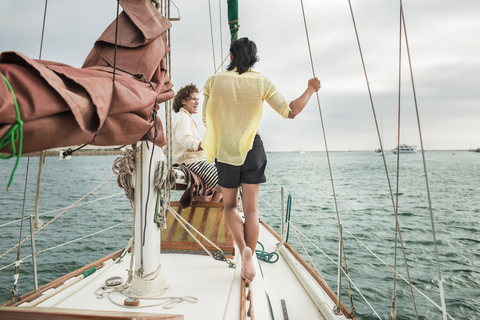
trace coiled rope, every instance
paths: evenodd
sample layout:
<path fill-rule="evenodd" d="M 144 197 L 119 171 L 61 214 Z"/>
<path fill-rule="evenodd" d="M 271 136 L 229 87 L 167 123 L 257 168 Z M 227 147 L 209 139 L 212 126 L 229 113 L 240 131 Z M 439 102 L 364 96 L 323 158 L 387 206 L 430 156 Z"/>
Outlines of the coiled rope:
<path fill-rule="evenodd" d="M 134 192 L 131 179 L 132 176 L 135 171 L 134 153 L 132 149 L 127 148 L 124 153 L 123 157 L 116 158 L 112 167 L 113 172 L 117 175 L 117 184 L 120 188 L 124 189 L 125 194 L 127 198 L 130 202 L 131 207 L 133 208 Z"/>

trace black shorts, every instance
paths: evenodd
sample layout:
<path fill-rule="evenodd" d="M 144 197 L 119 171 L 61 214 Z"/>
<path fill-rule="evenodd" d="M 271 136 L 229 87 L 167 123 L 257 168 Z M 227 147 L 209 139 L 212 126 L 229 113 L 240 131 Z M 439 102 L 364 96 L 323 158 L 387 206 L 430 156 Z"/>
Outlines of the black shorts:
<path fill-rule="evenodd" d="M 218 183 L 221 187 L 228 188 L 237 188 L 241 183 L 252 184 L 258 184 L 266 182 L 265 171 L 267 163 L 266 155 L 262 141 L 259 135 L 256 135 L 254 139 L 253 147 L 247 154 L 244 164 L 240 166 L 236 166 L 216 161 L 218 174 Z"/>

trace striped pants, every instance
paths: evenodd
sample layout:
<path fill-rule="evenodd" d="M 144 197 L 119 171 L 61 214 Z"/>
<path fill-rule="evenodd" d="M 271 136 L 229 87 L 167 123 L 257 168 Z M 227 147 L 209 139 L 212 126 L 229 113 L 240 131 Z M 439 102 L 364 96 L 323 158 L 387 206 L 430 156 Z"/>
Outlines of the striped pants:
<path fill-rule="evenodd" d="M 218 183 L 218 176 L 216 166 L 207 162 L 206 160 L 201 161 L 185 165 L 188 169 L 197 175 L 209 188 L 213 190 L 217 187 Z"/>

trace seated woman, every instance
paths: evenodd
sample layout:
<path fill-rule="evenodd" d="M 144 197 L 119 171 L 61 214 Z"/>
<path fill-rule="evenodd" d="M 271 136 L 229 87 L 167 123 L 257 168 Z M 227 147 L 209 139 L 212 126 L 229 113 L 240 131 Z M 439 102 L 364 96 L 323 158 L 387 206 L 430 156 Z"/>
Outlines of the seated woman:
<path fill-rule="evenodd" d="M 192 172 L 196 174 L 214 193 L 211 202 L 219 202 L 222 197 L 221 189 L 218 185 L 218 178 L 216 166 L 207 162 L 206 157 L 201 145 L 202 140 L 199 135 L 197 127 L 191 115 L 197 113 L 199 104 L 198 90 L 194 83 L 181 88 L 174 97 L 173 107 L 174 113 L 172 115 L 172 136 L 173 158 L 174 163 L 182 164 Z"/>

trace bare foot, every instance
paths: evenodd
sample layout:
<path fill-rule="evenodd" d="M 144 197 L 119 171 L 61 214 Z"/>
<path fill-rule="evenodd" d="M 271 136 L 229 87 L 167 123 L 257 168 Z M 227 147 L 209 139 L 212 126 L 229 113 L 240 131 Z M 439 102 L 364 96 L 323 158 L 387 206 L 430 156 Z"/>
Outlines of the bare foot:
<path fill-rule="evenodd" d="M 245 280 L 247 284 L 248 283 L 252 282 L 256 274 L 256 272 L 252 255 L 252 250 L 248 247 L 246 247 L 243 252 L 242 257 L 242 276 Z"/>

